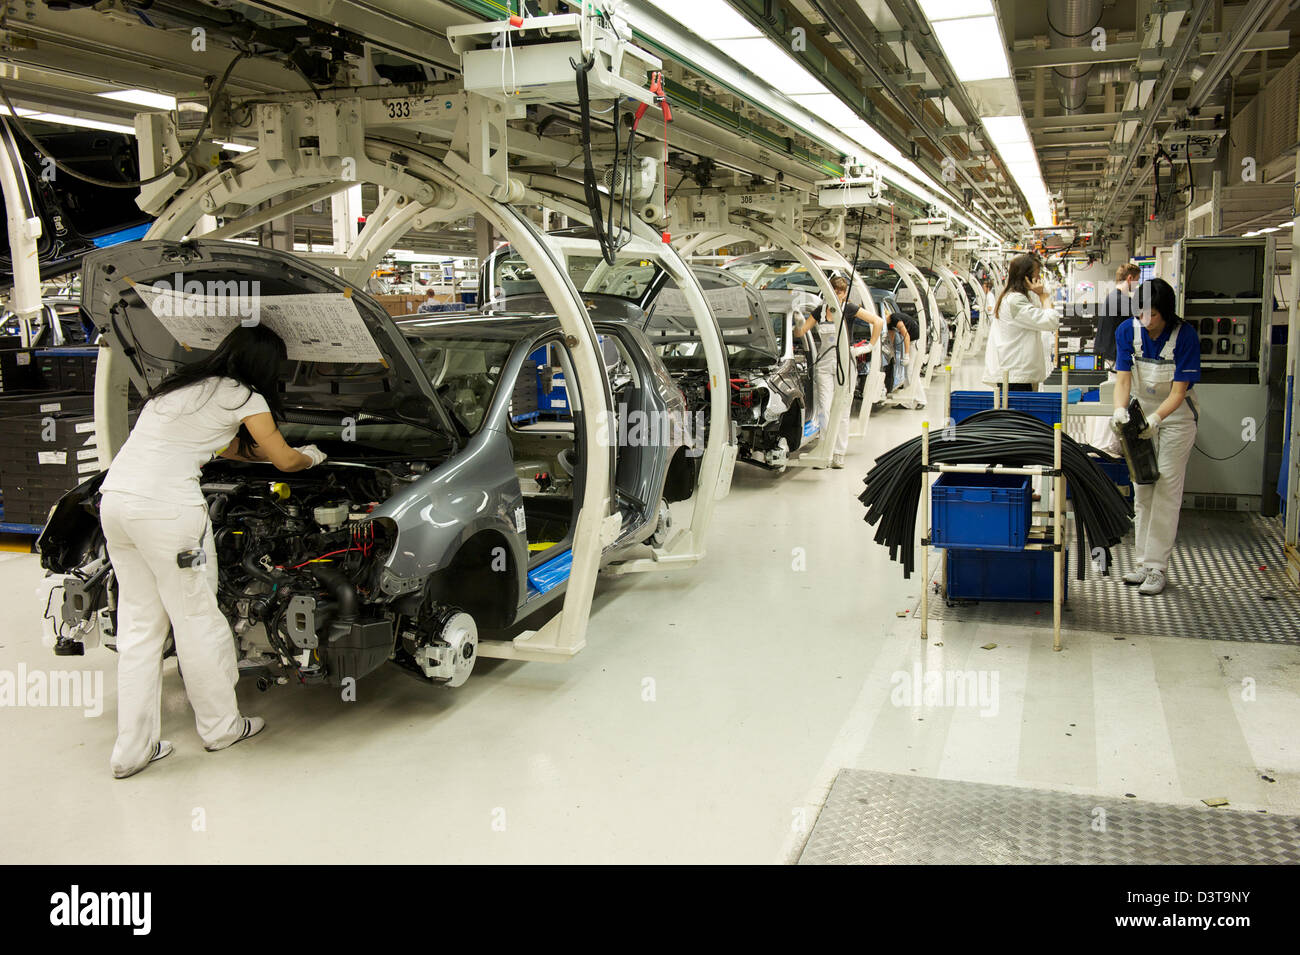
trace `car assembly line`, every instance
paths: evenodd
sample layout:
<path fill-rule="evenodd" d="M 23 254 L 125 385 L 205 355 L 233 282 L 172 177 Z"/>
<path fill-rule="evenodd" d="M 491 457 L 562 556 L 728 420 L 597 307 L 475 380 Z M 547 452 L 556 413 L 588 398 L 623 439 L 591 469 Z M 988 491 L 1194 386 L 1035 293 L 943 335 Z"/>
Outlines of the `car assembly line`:
<path fill-rule="evenodd" d="M 1300 285 L 1293 258 L 1300 12 L 1292 0 L 863 0 L 109 0 L 29 0 L 0 12 L 0 186 L 7 212 L 0 280 L 0 598 L 13 609 L 0 650 L 0 709 L 13 751 L 0 836 L 19 862 L 1182 862 L 1295 861 L 1300 769 L 1284 735 L 1300 710 L 1300 388 Z M 265 837 L 273 802 L 292 838 Z M 190 813 L 193 837 L 163 835 Z"/>

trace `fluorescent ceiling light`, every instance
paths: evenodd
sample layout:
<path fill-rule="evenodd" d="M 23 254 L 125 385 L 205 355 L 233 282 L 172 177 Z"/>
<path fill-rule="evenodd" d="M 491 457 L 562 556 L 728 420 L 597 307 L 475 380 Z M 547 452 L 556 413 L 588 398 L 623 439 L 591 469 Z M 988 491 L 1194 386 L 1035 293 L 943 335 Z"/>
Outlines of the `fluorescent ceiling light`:
<path fill-rule="evenodd" d="M 1264 227 L 1257 231 L 1262 234 L 1267 234 L 1279 231 L 1279 227 L 1273 226 L 1268 227 Z"/>
<path fill-rule="evenodd" d="M 791 97 L 795 102 L 832 126 L 840 129 L 852 123 L 860 122 L 862 118 L 832 93 L 824 92 Z"/>
<path fill-rule="evenodd" d="M 1256 237 L 1259 233 L 1256 231 L 1249 231 L 1245 233 L 1244 232 L 1242 237 Z"/>
<path fill-rule="evenodd" d="M 55 113 L 42 112 L 29 114 L 25 118 L 67 126 L 117 132 L 134 135 L 135 131 L 133 126 Z"/>
<path fill-rule="evenodd" d="M 1009 78 L 1011 74 L 1004 41 L 996 17 L 984 16 L 933 22 L 932 27 L 958 79 L 963 82 Z"/>
<path fill-rule="evenodd" d="M 982 117 L 982 122 L 994 143 L 1000 147 L 1004 143 L 1027 143 L 1031 141 L 1030 135 L 1025 121 L 1021 115 L 1016 115 Z"/>
<path fill-rule="evenodd" d="M 826 87 L 795 60 L 765 36 L 740 39 L 725 39 L 713 41 L 716 46 L 739 64 L 785 95 L 792 96 L 824 92 Z"/>
<path fill-rule="evenodd" d="M 137 89 L 124 90 L 105 92 L 97 94 L 99 97 L 151 108 L 170 111 L 176 109 L 176 98 L 169 95 Z"/>
<path fill-rule="evenodd" d="M 1036 151 L 1030 143 L 1010 143 L 1000 144 L 996 145 L 999 153 L 1008 165 L 1033 165 L 1037 170 L 1038 166 L 1038 159 Z"/>
<path fill-rule="evenodd" d="M 992 0 L 920 0 L 920 5 L 927 18 L 932 22 L 942 20 L 981 16 L 990 16 L 994 14 Z"/>
<path fill-rule="evenodd" d="M 1295 220 L 1291 220 L 1280 224 L 1279 228 L 1290 228 L 1295 226 Z"/>
<path fill-rule="evenodd" d="M 227 150 L 241 153 L 251 151 L 256 147 L 232 142 L 218 142 L 219 146 Z"/>
<path fill-rule="evenodd" d="M 17 113 L 20 118 L 34 115 L 39 111 L 18 107 Z M 0 116 L 8 116 L 13 115 L 7 107 L 0 106 Z"/>
<path fill-rule="evenodd" d="M 651 4 L 658 8 L 697 35 L 709 41 L 732 38 L 759 37 L 763 36 L 762 32 L 722 0 L 650 0 Z"/>

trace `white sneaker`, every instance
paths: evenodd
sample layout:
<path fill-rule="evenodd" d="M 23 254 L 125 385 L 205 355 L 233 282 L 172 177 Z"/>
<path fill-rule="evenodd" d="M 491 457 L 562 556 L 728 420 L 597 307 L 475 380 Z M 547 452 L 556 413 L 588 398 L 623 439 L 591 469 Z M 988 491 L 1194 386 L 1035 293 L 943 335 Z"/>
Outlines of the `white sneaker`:
<path fill-rule="evenodd" d="M 205 749 L 210 752 L 222 750 L 258 734 L 264 729 L 266 724 L 264 719 L 259 717 L 243 718 L 243 729 L 240 735 L 229 742 L 215 746 L 206 746 Z"/>
<path fill-rule="evenodd" d="M 137 768 L 123 773 L 114 773 L 115 778 L 121 779 L 130 777 L 140 772 L 151 763 L 164 758 L 173 751 L 173 747 L 170 741 L 164 740 L 160 740 L 155 745 L 155 749 L 149 760 L 144 764 Z"/>
<path fill-rule="evenodd" d="M 1144 567 L 1139 567 L 1124 574 L 1122 579 L 1126 585 L 1141 585 L 1147 580 L 1148 572 Z"/>
<path fill-rule="evenodd" d="M 835 454 L 832 459 L 831 467 L 837 469 L 842 469 L 844 466 L 844 455 Z"/>
<path fill-rule="evenodd" d="M 1167 581 L 1165 572 L 1161 570 L 1150 570 L 1145 581 L 1139 588 L 1139 593 L 1143 595 L 1155 595 L 1160 593 L 1165 589 Z"/>

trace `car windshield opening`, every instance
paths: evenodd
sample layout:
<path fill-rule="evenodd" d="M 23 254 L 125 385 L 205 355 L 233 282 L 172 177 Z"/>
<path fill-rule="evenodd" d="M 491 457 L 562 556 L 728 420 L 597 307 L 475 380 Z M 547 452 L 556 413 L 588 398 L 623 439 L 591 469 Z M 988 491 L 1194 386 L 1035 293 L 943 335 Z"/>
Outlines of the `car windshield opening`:
<path fill-rule="evenodd" d="M 469 434 L 475 434 L 483 424 L 492 401 L 504 366 L 513 346 L 510 341 L 434 336 L 408 336 L 408 341 L 439 400 L 452 418 Z"/>

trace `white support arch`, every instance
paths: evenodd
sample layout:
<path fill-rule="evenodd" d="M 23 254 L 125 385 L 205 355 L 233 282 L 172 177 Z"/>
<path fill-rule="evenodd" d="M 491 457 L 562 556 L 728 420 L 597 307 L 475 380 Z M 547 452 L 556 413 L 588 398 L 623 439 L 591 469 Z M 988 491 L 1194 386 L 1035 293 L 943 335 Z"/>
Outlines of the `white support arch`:
<path fill-rule="evenodd" d="M 908 384 L 890 400 L 901 403 L 911 403 L 915 408 L 926 405 L 926 391 L 937 364 L 942 364 L 942 356 L 935 357 L 932 353 L 939 343 L 931 343 L 929 323 L 926 314 L 939 315 L 938 306 L 923 275 L 911 261 L 897 252 L 890 252 L 879 246 L 864 239 L 862 249 L 876 258 L 894 266 L 902 282 L 911 293 L 917 304 L 917 319 L 920 330 L 916 362 L 921 362 L 929 355 L 929 363 L 923 376 L 920 367 L 909 368 Z"/>
<path fill-rule="evenodd" d="M 553 307 L 570 346 L 579 392 L 585 405 L 584 434 L 588 448 L 601 446 L 601 423 L 611 411 L 610 390 L 589 315 L 565 269 L 546 246 L 545 239 L 518 209 L 472 191 L 436 157 L 369 137 L 358 147 L 353 177 L 347 183 L 371 182 L 394 192 L 435 220 L 453 221 L 473 212 L 491 222 L 530 266 Z M 481 656 L 542 660 L 565 660 L 583 649 L 593 590 L 605 541 L 611 538 L 609 524 L 620 519 L 611 507 L 612 477 L 608 455 L 584 454 L 586 469 L 583 496 L 574 531 L 573 562 L 561 610 L 540 629 L 509 641 L 480 641 Z M 318 187 L 342 179 L 339 157 L 323 157 L 309 150 L 271 150 L 271 156 L 259 148 L 208 174 L 174 198 L 148 231 L 147 238 L 179 240 L 191 235 L 203 218 L 235 203 L 247 207 L 284 196 L 292 190 Z M 125 363 L 110 348 L 100 350 L 96 380 L 95 409 L 101 466 L 106 468 L 126 437 L 127 372 Z M 422 214 L 402 209 L 388 216 L 365 243 L 354 243 L 348 266 L 359 271 L 381 241 Z"/>
<path fill-rule="evenodd" d="M 0 186 L 5 202 L 13 286 L 8 305 L 9 309 L 17 316 L 22 345 L 29 346 L 31 329 L 42 316 L 38 242 L 42 234 L 42 221 L 35 208 L 21 155 L 12 135 L 7 128 L 0 130 Z"/>
<path fill-rule="evenodd" d="M 836 299 L 828 278 L 806 250 L 807 238 L 784 223 L 732 215 L 725 230 L 706 229 L 695 232 L 687 231 L 677 235 L 681 257 L 688 257 L 699 249 L 716 247 L 726 241 L 737 239 L 774 247 L 791 255 L 815 280 L 824 301 L 833 303 Z M 825 467 L 830 465 L 843 411 L 852 400 L 851 388 L 852 376 L 847 374 L 843 383 L 837 382 L 825 429 L 815 448 L 791 458 L 786 466 Z M 843 318 L 837 309 L 834 326 L 835 341 L 838 341 Z"/>
<path fill-rule="evenodd" d="M 809 239 L 808 246 L 809 250 L 835 268 L 846 272 L 851 283 L 851 299 L 874 317 L 879 317 L 868 287 L 862 277 L 844 255 L 829 244 L 819 239 Z M 868 430 L 873 404 L 873 398 L 881 388 L 884 378 L 884 370 L 880 357 L 882 350 L 883 334 L 874 344 L 868 376 L 863 389 L 863 398 L 857 418 L 850 416 L 849 440 L 864 437 Z M 851 394 L 849 400 L 854 400 Z"/>
<path fill-rule="evenodd" d="M 958 304 L 958 313 L 951 352 L 947 362 L 956 367 L 960 365 L 972 343 L 971 304 L 960 281 L 949 264 L 944 262 L 935 270 L 939 277 L 939 282 L 948 288 Z"/>
<path fill-rule="evenodd" d="M 736 459 L 736 445 L 730 441 L 730 416 L 727 357 L 721 331 L 693 272 L 674 248 L 663 242 L 661 232 L 635 215 L 632 221 L 633 238 L 625 252 L 635 252 L 657 262 L 685 296 L 702 343 L 710 382 L 710 426 L 702 458 L 690 525 L 686 533 L 670 539 L 663 548 L 652 548 L 651 558 L 624 561 L 610 567 L 612 574 L 691 566 L 704 556 L 706 535 L 716 501 L 727 495 Z M 585 203 L 582 183 L 551 175 L 523 174 L 519 178 L 525 187 L 525 203 L 542 205 L 565 216 L 570 220 L 591 225 L 591 214 Z"/>

